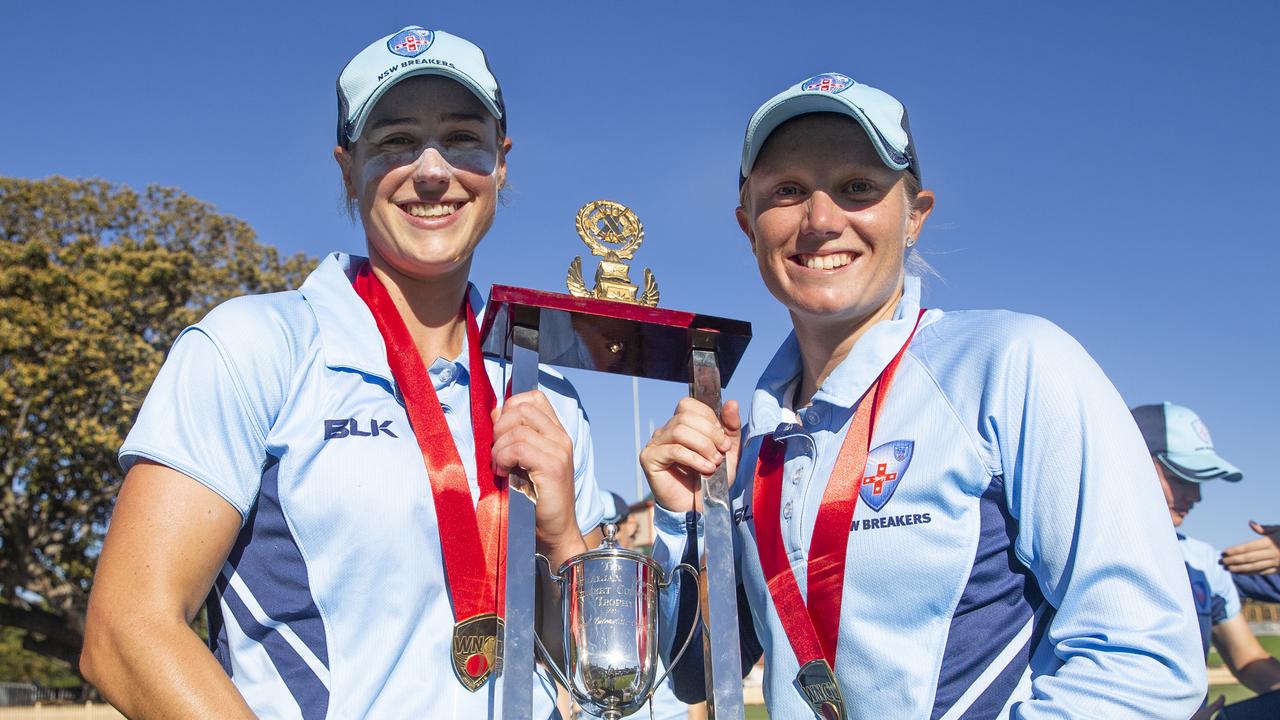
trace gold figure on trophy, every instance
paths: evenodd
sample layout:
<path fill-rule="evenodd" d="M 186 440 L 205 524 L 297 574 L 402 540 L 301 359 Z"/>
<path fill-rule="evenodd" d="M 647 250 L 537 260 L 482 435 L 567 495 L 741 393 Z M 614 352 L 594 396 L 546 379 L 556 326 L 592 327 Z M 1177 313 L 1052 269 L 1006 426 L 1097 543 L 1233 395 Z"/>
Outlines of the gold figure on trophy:
<path fill-rule="evenodd" d="M 603 258 L 595 274 L 595 287 L 589 290 L 583 281 L 581 256 L 575 257 L 569 268 L 566 283 L 571 295 L 578 297 L 589 297 L 654 307 L 659 303 L 659 295 L 656 280 L 648 267 L 644 271 L 644 290 L 630 282 L 628 265 L 621 261 L 631 259 L 645 238 L 643 228 L 635 213 L 621 203 L 605 200 L 597 200 L 586 204 L 577 212 L 576 225 L 579 236 L 595 255 Z"/>

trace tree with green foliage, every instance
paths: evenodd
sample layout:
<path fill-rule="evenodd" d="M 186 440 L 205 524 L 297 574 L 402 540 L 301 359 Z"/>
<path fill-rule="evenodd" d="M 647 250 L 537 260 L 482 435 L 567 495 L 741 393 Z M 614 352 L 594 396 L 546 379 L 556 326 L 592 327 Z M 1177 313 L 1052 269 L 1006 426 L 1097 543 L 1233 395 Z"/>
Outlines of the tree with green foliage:
<path fill-rule="evenodd" d="M 274 248 L 259 243 L 249 225 L 175 189 L 150 186 L 144 193 L 98 180 L 53 178 L 42 180 L 0 178 L 0 625 L 21 629 L 25 648 L 76 665 L 81 646 L 90 581 L 121 478 L 115 455 L 176 335 L 226 298 L 296 287 L 313 262 L 302 255 L 282 258 Z"/>

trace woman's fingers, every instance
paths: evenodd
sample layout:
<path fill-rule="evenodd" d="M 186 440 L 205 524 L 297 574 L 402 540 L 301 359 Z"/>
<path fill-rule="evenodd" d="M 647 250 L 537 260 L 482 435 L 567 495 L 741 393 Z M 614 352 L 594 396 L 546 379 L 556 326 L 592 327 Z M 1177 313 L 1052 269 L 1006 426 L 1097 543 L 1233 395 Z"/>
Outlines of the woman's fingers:
<path fill-rule="evenodd" d="M 737 440 L 742 427 L 742 423 L 739 413 L 739 406 L 736 400 L 730 400 L 723 404 L 720 418 L 725 432 L 730 436 L 730 440 Z"/>
<path fill-rule="evenodd" d="M 529 425 L 520 424 L 510 426 L 500 433 L 496 431 L 492 455 L 495 468 L 500 474 L 505 475 L 515 468 L 523 468 L 532 475 L 542 475 L 571 481 L 573 464 L 572 444 L 567 435 L 561 432 L 559 438 Z"/>
<path fill-rule="evenodd" d="M 692 474 L 700 477 L 714 473 L 719 461 L 709 459 L 704 455 L 686 446 L 678 444 L 669 444 L 661 447 L 658 457 L 665 467 L 677 465 L 692 471 Z"/>
<path fill-rule="evenodd" d="M 741 426 L 735 402 L 726 403 L 724 410 L 725 423 L 708 406 L 691 398 L 684 398 L 678 404 L 674 416 L 656 432 L 640 455 L 640 462 L 658 503 L 669 510 L 684 511 L 700 507 L 699 496 L 702 476 L 712 475 L 720 465 L 736 456 L 738 436 Z"/>
<path fill-rule="evenodd" d="M 1280 549 L 1276 546 L 1271 537 L 1266 537 L 1229 548 L 1223 551 L 1220 562 L 1229 571 L 1239 573 L 1251 573 L 1272 572 L 1280 568 Z"/>
<path fill-rule="evenodd" d="M 519 425 L 526 425 L 535 429 L 540 433 L 550 438 L 568 437 L 558 417 L 543 392 L 535 390 L 510 397 L 497 412 L 494 428 L 495 436 Z"/>
<path fill-rule="evenodd" d="M 1260 535 L 1269 536 L 1273 543 L 1277 541 L 1275 536 L 1280 533 L 1280 525 L 1264 525 L 1251 520 L 1249 524 L 1252 530 Z"/>
<path fill-rule="evenodd" d="M 1262 560 L 1246 560 L 1248 561 L 1237 560 L 1229 563 L 1224 561 L 1223 564 L 1228 571 L 1239 574 L 1267 574 L 1274 572 L 1278 569 L 1277 563 L 1272 559 L 1266 559 Z"/>

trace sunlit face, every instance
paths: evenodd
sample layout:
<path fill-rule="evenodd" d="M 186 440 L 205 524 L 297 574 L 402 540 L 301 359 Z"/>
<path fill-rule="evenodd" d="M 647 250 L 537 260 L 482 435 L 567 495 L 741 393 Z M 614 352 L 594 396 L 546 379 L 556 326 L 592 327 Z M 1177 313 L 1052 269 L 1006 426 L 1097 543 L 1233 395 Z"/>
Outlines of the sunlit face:
<path fill-rule="evenodd" d="M 1153 458 L 1157 475 L 1160 480 L 1173 525 L 1179 528 L 1190 511 L 1201 499 L 1200 484 L 1184 480 L 1169 471 L 1157 460 Z"/>
<path fill-rule="evenodd" d="M 356 198 L 370 253 L 406 276 L 423 279 L 468 272 L 473 251 L 494 220 L 498 190 L 505 181 L 505 155 L 511 141 L 501 138 L 497 121 L 471 92 L 455 81 L 440 76 L 419 76 L 397 83 L 376 103 L 360 137 L 349 150 L 335 149 L 349 195 Z"/>
<path fill-rule="evenodd" d="M 773 295 L 790 310 L 795 323 L 856 323 L 896 300 L 903 281 L 903 262 L 906 237 L 917 235 L 932 206 L 933 194 L 922 191 L 913 205 L 908 202 L 901 172 L 890 169 L 879 159 L 864 129 L 851 117 L 830 113 L 802 115 L 781 125 L 767 140 L 745 186 L 744 206 L 738 210 L 739 223 L 750 241 L 763 281 Z"/>

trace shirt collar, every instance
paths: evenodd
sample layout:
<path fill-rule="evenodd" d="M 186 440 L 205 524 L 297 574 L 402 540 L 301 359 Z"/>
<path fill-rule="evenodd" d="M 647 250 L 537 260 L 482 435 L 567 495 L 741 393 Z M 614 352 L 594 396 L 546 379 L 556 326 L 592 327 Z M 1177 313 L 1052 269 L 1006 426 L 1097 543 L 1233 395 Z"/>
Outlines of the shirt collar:
<path fill-rule="evenodd" d="M 321 350 L 327 367 L 351 369 L 381 378 L 395 385 L 386 357 L 386 348 L 376 323 L 368 307 L 355 291 L 352 284 L 359 269 L 367 259 L 360 256 L 336 252 L 328 255 L 308 277 L 300 289 L 316 317 L 321 343 Z M 468 298 L 477 316 L 478 326 L 483 324 L 484 298 L 474 284 L 468 283 Z M 466 369 L 466 351 L 464 346 L 461 368 Z"/>
<path fill-rule="evenodd" d="M 920 308 L 920 282 L 918 277 L 907 275 L 904 280 L 903 294 L 893 318 L 873 325 L 859 340 L 846 358 L 830 374 L 812 398 L 812 405 L 823 403 L 843 408 L 852 408 L 902 346 L 915 326 Z M 767 366 L 753 394 L 748 433 L 749 438 L 774 431 L 784 419 L 782 409 L 787 401 L 786 394 L 788 388 L 801 372 L 801 361 L 798 343 L 793 330 Z"/>

